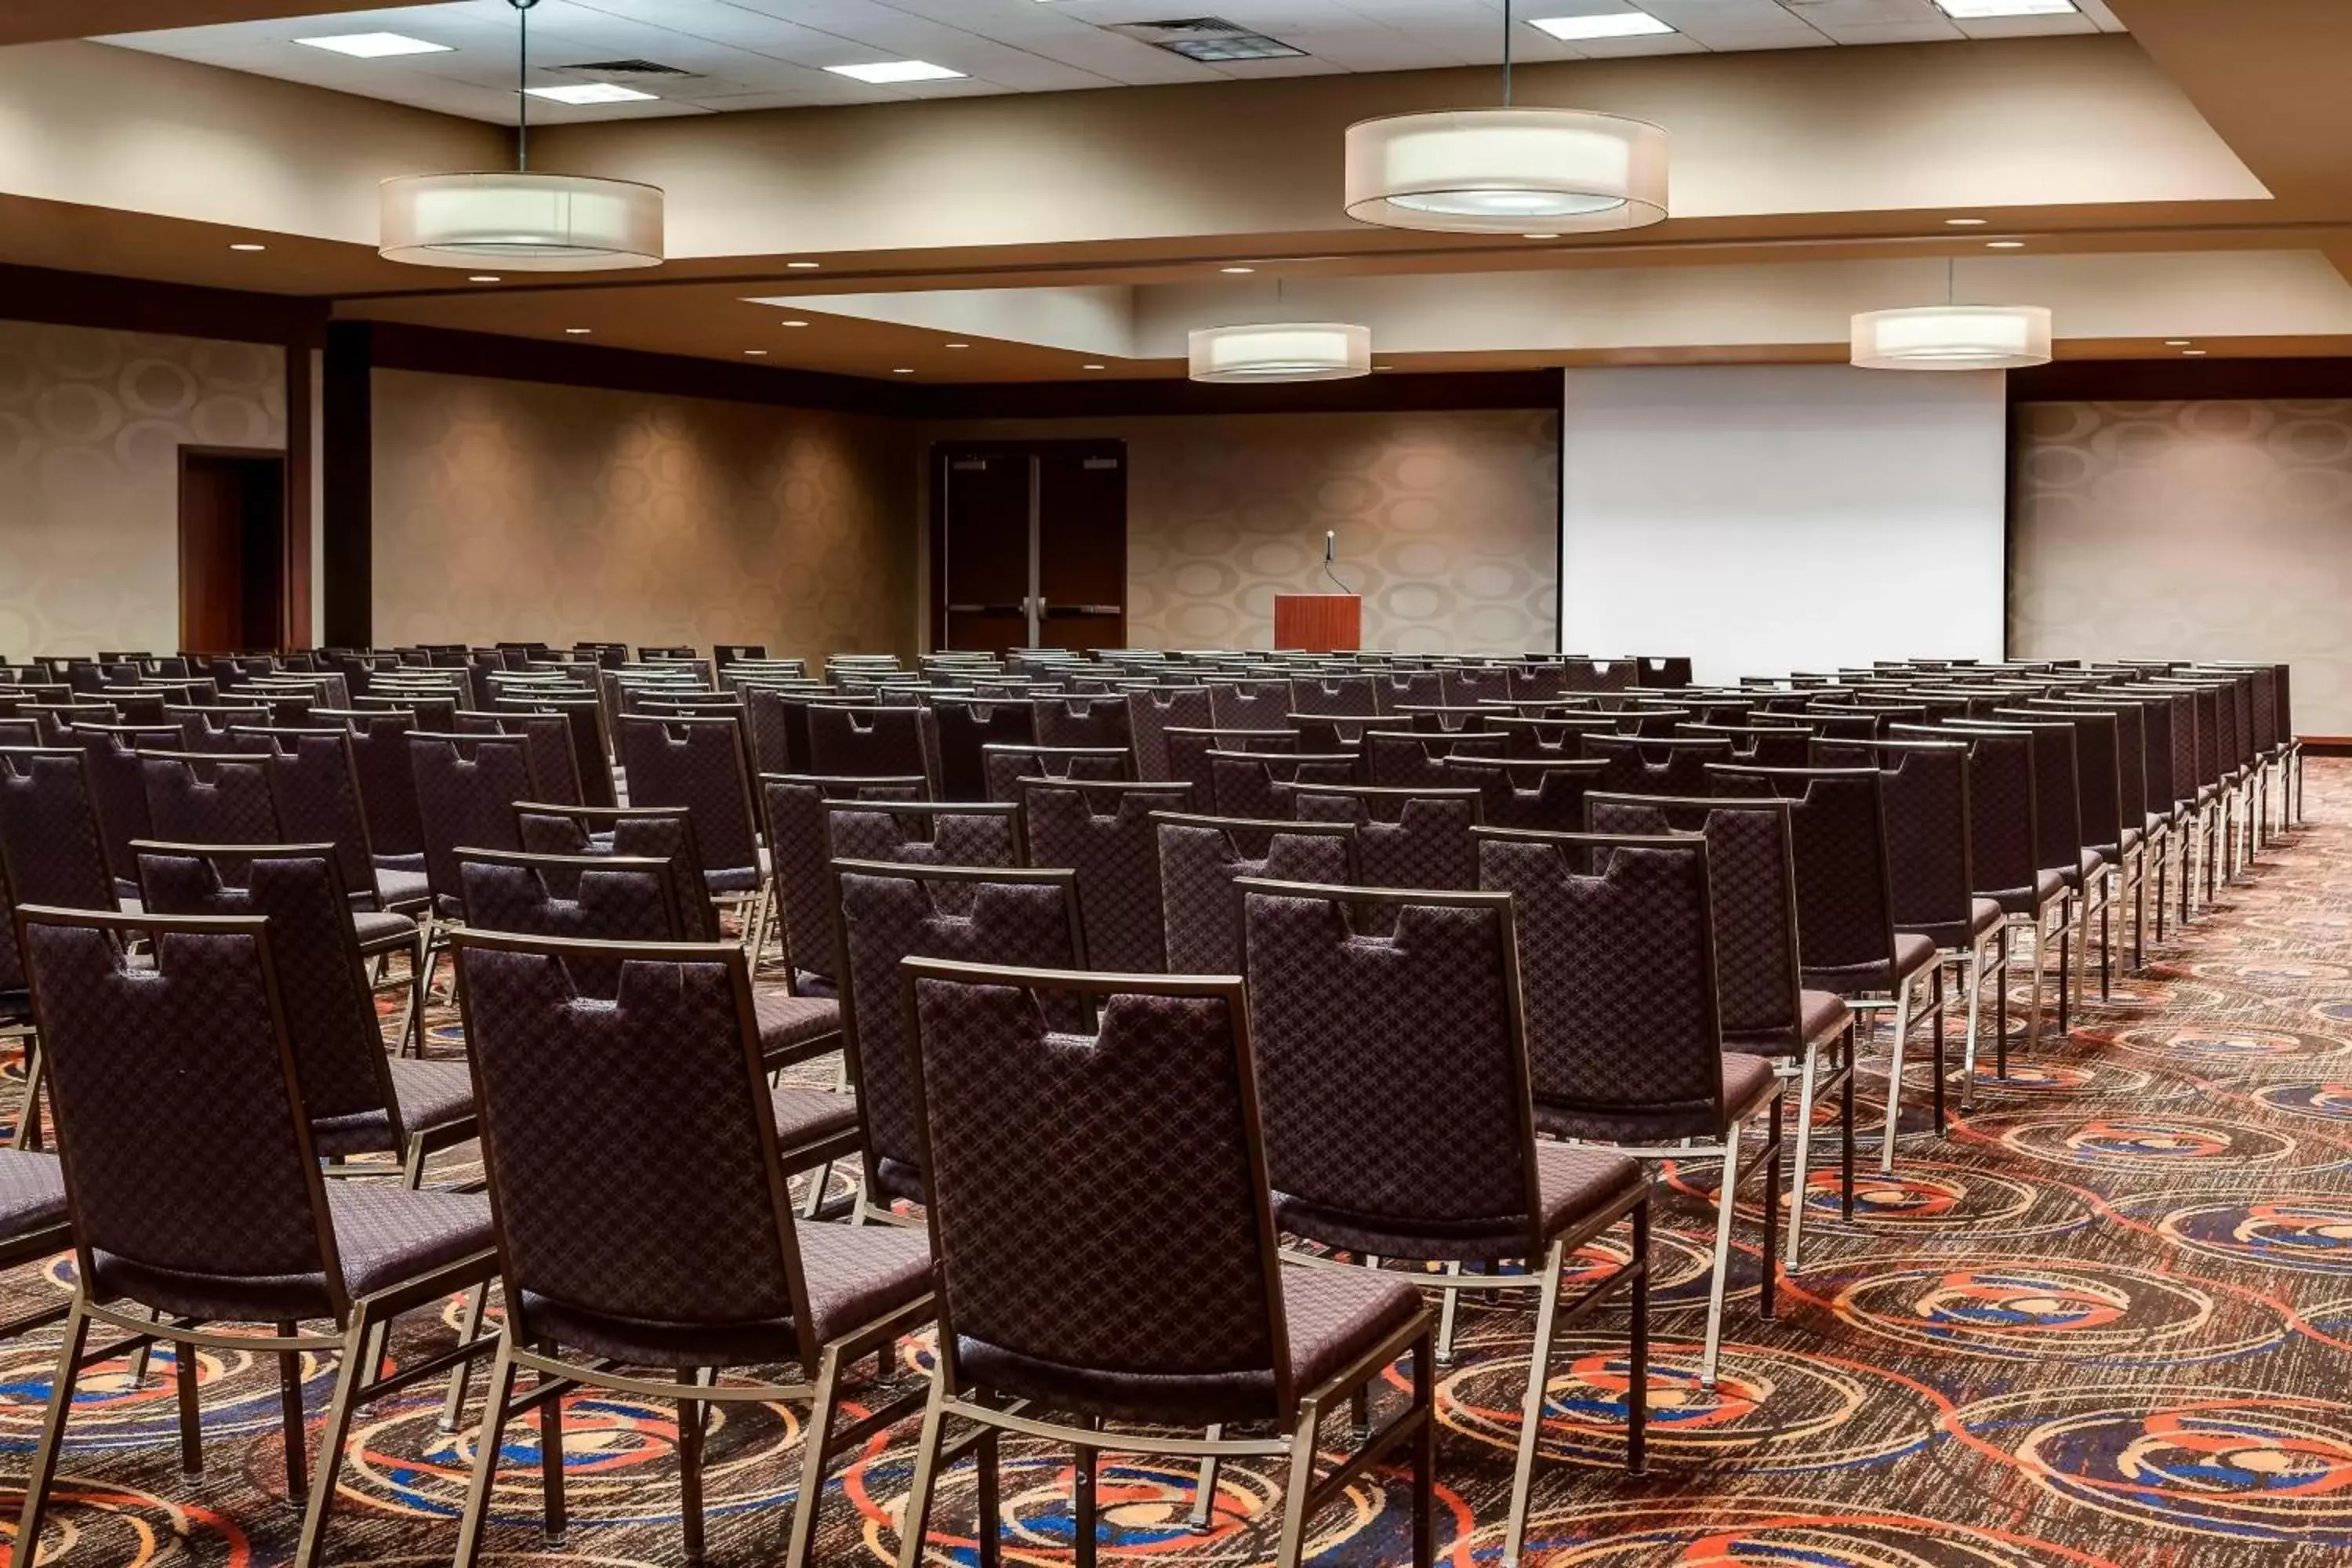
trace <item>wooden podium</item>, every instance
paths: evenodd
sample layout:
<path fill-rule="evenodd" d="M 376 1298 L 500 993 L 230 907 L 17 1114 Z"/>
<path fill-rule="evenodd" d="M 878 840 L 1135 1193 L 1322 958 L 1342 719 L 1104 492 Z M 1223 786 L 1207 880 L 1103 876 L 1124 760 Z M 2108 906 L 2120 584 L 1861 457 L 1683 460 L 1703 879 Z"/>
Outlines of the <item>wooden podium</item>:
<path fill-rule="evenodd" d="M 1353 594 L 1276 595 L 1274 600 L 1274 647 L 1312 652 L 1355 651 L 1361 647 L 1361 597 Z"/>

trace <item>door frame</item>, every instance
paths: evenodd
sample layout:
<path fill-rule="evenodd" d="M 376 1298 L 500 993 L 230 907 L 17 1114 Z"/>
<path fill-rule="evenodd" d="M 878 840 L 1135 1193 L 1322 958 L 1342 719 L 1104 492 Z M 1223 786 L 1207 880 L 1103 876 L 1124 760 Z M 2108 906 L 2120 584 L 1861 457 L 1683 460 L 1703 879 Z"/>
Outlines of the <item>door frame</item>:
<path fill-rule="evenodd" d="M 291 504 L 293 458 L 289 448 L 231 446 L 186 442 L 178 447 L 175 478 L 175 616 L 180 649 L 187 648 L 184 589 L 187 567 L 185 510 L 190 458 L 210 458 L 278 462 L 283 490 L 279 500 L 278 587 L 276 607 L 276 652 L 294 647 L 295 584 L 298 566 L 307 570 L 309 553 L 307 538 L 298 552 L 294 539 L 294 510 Z"/>
<path fill-rule="evenodd" d="M 1120 450 L 1122 482 L 1129 477 L 1129 442 L 1121 436 L 1078 437 L 934 438 L 926 456 L 928 488 L 929 612 L 925 619 L 925 640 L 930 650 L 947 647 L 949 628 L 948 542 L 950 465 L 957 457 L 995 454 L 1025 456 L 1029 462 L 1029 584 L 1023 603 L 1029 646 L 1039 646 L 1043 634 L 1040 587 L 1042 563 L 1039 558 L 1043 503 L 1042 457 L 1052 450 L 1114 447 Z M 1118 546 L 1123 565 L 1127 545 L 1124 516 Z"/>

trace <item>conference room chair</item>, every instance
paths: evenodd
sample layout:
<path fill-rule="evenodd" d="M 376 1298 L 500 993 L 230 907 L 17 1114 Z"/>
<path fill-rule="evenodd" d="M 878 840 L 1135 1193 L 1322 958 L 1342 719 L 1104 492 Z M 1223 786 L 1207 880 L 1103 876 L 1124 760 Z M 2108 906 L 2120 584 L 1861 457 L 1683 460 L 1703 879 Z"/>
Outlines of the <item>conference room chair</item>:
<path fill-rule="evenodd" d="M 830 702 L 807 706 L 808 750 L 804 772 L 823 776 L 918 775 L 927 779 L 930 795 L 940 794 L 941 772 L 935 719 L 929 708 Z"/>
<path fill-rule="evenodd" d="M 1665 736 L 1588 733 L 1580 738 L 1583 756 L 1604 763 L 1599 786 L 1609 793 L 1688 796 L 1706 794 L 1709 765 L 1734 762 L 1732 742 L 1723 738 L 1681 739 Z"/>
<path fill-rule="evenodd" d="M 625 717 L 619 723 L 629 805 L 690 808 L 708 888 L 715 899 L 745 906 L 744 923 L 747 932 L 761 921 L 768 884 L 740 723 L 733 718 Z"/>
<path fill-rule="evenodd" d="M 1193 975 L 1223 975 L 1243 973 L 1243 896 L 1234 884 L 1245 877 L 1329 886 L 1355 883 L 1352 825 L 1251 820 L 1178 812 L 1154 812 L 1151 817 L 1157 835 L 1158 868 L 1169 973 Z"/>
<path fill-rule="evenodd" d="M 1007 868 L 1026 864 L 1021 806 L 1013 803 L 970 801 L 907 801 L 856 799 L 825 801 L 823 805 L 828 858 L 902 862 L 909 864 Z"/>
<path fill-rule="evenodd" d="M 1124 746 L 1054 747 L 1035 744 L 1022 746 L 990 744 L 982 747 L 982 769 L 988 801 L 1019 803 L 1022 779 L 1032 777 L 1065 778 L 1080 781 L 1114 782 L 1132 779 L 1133 753 Z"/>
<path fill-rule="evenodd" d="M 161 722 L 177 725 L 181 731 L 180 749 L 192 753 L 210 754 L 231 749 L 230 731 L 235 727 L 268 727 L 272 723 L 268 707 L 251 704 L 220 705 L 167 704 L 162 710 Z"/>
<path fill-rule="evenodd" d="M 1877 768 L 1765 769 L 1718 763 L 1708 769 L 1711 795 L 1745 799 L 1769 794 L 1790 801 L 1804 987 L 1837 994 L 1857 1014 L 1891 1014 L 1895 1062 L 1906 1051 L 1914 1026 L 1927 1022 L 1937 1084 L 1942 1084 L 1945 1011 L 1936 945 L 1930 937 L 1896 929 L 1882 777 Z M 1900 1121 L 1902 1078 L 1890 1072 L 1885 1114 L 1890 1125 Z M 1891 1150 L 1882 1156 L 1882 1171 L 1891 1171 Z"/>
<path fill-rule="evenodd" d="M 1304 783 L 1353 785 L 1363 776 L 1360 754 L 1350 752 L 1311 753 L 1291 751 L 1236 752 L 1214 750 L 1202 753 L 1210 773 L 1209 803 L 1219 816 L 1255 820 L 1279 819 L 1290 815 L 1281 793 L 1287 786 Z"/>
<path fill-rule="evenodd" d="M 460 847 L 514 849 L 521 847 L 513 807 L 540 798 L 526 738 L 520 736 L 425 732 L 411 730 L 405 734 L 425 842 L 425 874 L 433 900 L 426 921 L 463 920 L 463 890 L 457 851 Z"/>
<path fill-rule="evenodd" d="M 1445 701 L 1444 674 L 1440 669 L 1394 669 L 1379 672 L 1372 677 L 1375 702 L 1380 711 L 1395 713 L 1407 707 L 1443 706 Z"/>
<path fill-rule="evenodd" d="M 577 783 L 580 804 L 606 806 L 616 805 L 612 749 L 604 731 L 602 710 L 592 690 L 567 687 L 562 695 L 551 689 L 494 686 L 492 710 L 502 716 L 517 716 L 534 722 L 557 718 L 566 721 L 563 732 L 571 752 L 572 776 Z"/>
<path fill-rule="evenodd" d="M 1286 1264 L 1267 1194 L 1270 1151 L 1258 1121 L 1248 1009 L 1238 980 L 1103 975 L 916 961 L 907 979 L 923 1113 L 925 1205 L 939 1284 L 940 1347 L 901 1532 L 900 1568 L 926 1561 L 929 1510 L 942 1468 L 964 1450 L 975 1456 L 981 1563 L 995 1561 L 1001 1523 L 998 1436 L 1015 1432 L 1074 1449 L 1072 1531 L 1080 1565 L 1097 1560 L 1100 1454 L 1287 1459 L 1274 1563 L 1299 1568 L 1312 1521 L 1369 1468 L 1411 1444 L 1412 1563 L 1434 1564 L 1434 1372 L 1430 1317 L 1410 1284 L 1370 1271 Z M 1412 1396 L 1402 1412 L 1360 1428 L 1338 1468 L 1321 1475 L 1321 1418 L 1346 1400 L 1360 1409 L 1405 1354 L 1412 1357 Z M 1057 1011 L 1096 1012 L 1102 1021 L 1079 1052 L 1046 1022 Z M 1223 1436 L 1227 1424 L 1271 1424 L 1267 1436 Z M 1166 1428 L 1206 1426 L 1212 1436 L 1169 1438 Z"/>
<path fill-rule="evenodd" d="M 1087 953 L 1093 966 L 1113 973 L 1166 973 L 1167 960 L 1154 813 L 1192 811 L 1197 804 L 1192 787 L 1176 784 L 1112 783 L 1029 778 L 1020 781 L 1023 835 L 1030 865 L 1073 869 Z"/>
<path fill-rule="evenodd" d="M 292 1563 L 316 1564 L 354 1413 L 490 1349 L 479 1339 L 385 1373 L 375 1348 L 393 1321 L 488 1278 L 495 1266 L 488 1204 L 477 1195 L 324 1180 L 267 916 L 131 916 L 20 906 L 16 916 L 47 1052 L 76 1254 L 75 1288 L 16 1537 L 21 1555 L 35 1555 L 82 1372 L 96 1362 L 162 1342 L 173 1347 L 184 1469 L 202 1470 L 195 1352 L 278 1356 L 288 1489 L 304 1513 Z M 305 1479 L 304 1363 L 333 1353 L 340 1361 L 312 1477 Z M 201 1109 L 152 1087 L 199 1059 L 207 1083 Z M 91 1349 L 92 1325 L 129 1334 L 128 1342 Z M 152 964 L 133 967 L 126 951 L 134 939 L 147 944 Z M 334 1333 L 304 1333 L 301 1323 L 328 1319 Z M 275 1336 L 225 1331 L 223 1325 L 269 1328 Z"/>
<path fill-rule="evenodd" d="M 1273 819 L 1347 823 L 1354 826 L 1358 872 L 1365 886 L 1382 889 L 1465 889 L 1476 887 L 1477 858 L 1472 832 L 1480 824 L 1479 792 L 1474 788 L 1402 789 L 1302 783 L 1277 786 Z"/>
<path fill-rule="evenodd" d="M 1464 732 L 1475 733 L 1486 731 L 1491 720 L 1501 716 L 1498 710 L 1477 703 L 1459 704 L 1442 703 L 1438 704 L 1397 704 L 1394 716 L 1407 723 L 1391 727 L 1435 733 Z"/>
<path fill-rule="evenodd" d="M 131 842 L 152 834 L 141 752 L 142 749 L 174 751 L 181 742 L 177 726 L 140 726 L 76 721 L 60 742 L 82 748 L 88 762 L 87 780 L 101 831 L 109 869 L 126 897 L 134 894 L 137 872 Z"/>
<path fill-rule="evenodd" d="M 837 859 L 831 866 L 835 955 L 845 1047 L 860 1119 L 865 1179 L 856 1217 L 892 1221 L 894 1202 L 921 1200 L 923 1187 L 919 1108 L 915 1097 L 913 1049 L 899 966 L 912 956 L 1060 970 L 1088 966 L 1073 870 L 939 867 Z M 1054 1028 L 1082 1033 L 1089 1021 L 1082 1009 L 1064 1005 L 1053 1013 Z"/>
<path fill-rule="evenodd" d="M 920 1395 L 911 1391 L 844 1420 L 843 1369 L 931 1322 L 929 1247 L 921 1234 L 901 1228 L 799 1226 L 792 1212 L 784 1155 L 753 1015 L 749 959 L 732 942 L 642 949 L 467 930 L 455 937 L 467 1035 L 486 1131 L 484 1172 L 494 1210 L 504 1311 L 455 1560 L 468 1568 L 480 1559 L 508 1422 L 537 1410 L 545 1534 L 560 1539 L 566 1525 L 562 1393 L 575 1387 L 676 1405 L 683 1556 L 704 1558 L 703 1464 L 707 1405 L 790 1403 L 806 1408 L 797 1500 L 783 1562 L 808 1564 L 830 1464 L 913 1411 Z M 622 958 L 616 997 L 608 1006 L 581 1007 L 564 961 L 575 955 Z M 782 1366 L 797 1376 L 718 1379 L 719 1372 Z M 636 1135 L 616 1141 L 609 1135 L 615 1107 L 624 1107 Z M 536 1375 L 529 1393 L 517 1389 L 522 1371 Z"/>
<path fill-rule="evenodd" d="M 1291 679 L 1290 713 L 1310 715 L 1377 715 L 1380 711 L 1377 688 L 1378 677 L 1369 674 L 1322 674 Z"/>
<path fill-rule="evenodd" d="M 371 848 L 379 870 L 378 885 L 389 901 L 405 906 L 422 897 L 429 900 L 429 883 L 390 879 L 394 876 L 422 879 L 425 876 L 424 834 L 413 765 L 408 755 L 407 735 L 420 728 L 413 713 L 353 710 L 330 715 L 314 710 L 314 720 L 341 723 L 350 734 L 353 772 Z"/>
<path fill-rule="evenodd" d="M 1764 767 L 1808 766 L 1814 731 L 1797 724 L 1758 724 L 1706 721 L 1677 723 L 1674 737 L 1728 742 L 1732 751 L 1729 761 Z"/>
<path fill-rule="evenodd" d="M 1945 727 L 1969 735 L 2002 730 L 2028 734 L 2032 741 L 2038 840 L 2037 856 L 2042 869 L 2055 870 L 2064 889 L 2063 921 L 2057 942 L 2058 1023 L 2062 1036 L 2070 1032 L 2074 1008 L 2083 997 L 2094 912 L 2102 912 L 2107 889 L 2104 859 L 2091 848 L 2084 826 L 2086 785 L 2079 752 L 2080 735 L 2071 721 L 2045 715 L 2014 716 L 2030 710 L 2009 709 L 1987 721 L 1947 721 Z"/>
<path fill-rule="evenodd" d="M 1514 693 L 1512 672 L 1507 666 L 1462 664 L 1441 670 L 1441 703 L 1445 706 L 1472 707 L 1493 701 L 1508 700 Z"/>
<path fill-rule="evenodd" d="M 1548 711 L 1535 716 L 1499 712 L 1486 721 L 1485 731 L 1506 736 L 1506 755 L 1533 761 L 1585 761 L 1580 738 L 1587 733 L 1621 733 L 1622 721 L 1616 714 L 1581 709 Z"/>
<path fill-rule="evenodd" d="M 2186 722 L 2194 722 L 2179 712 L 2188 702 L 2179 695 L 2132 690 L 2118 684 L 2095 688 L 2078 699 L 2136 714 L 2140 741 L 2138 769 L 2142 786 L 2137 805 L 2146 848 L 2143 879 L 2151 864 L 2157 884 L 2147 906 L 2153 920 L 2155 941 L 2163 942 L 2170 899 L 2171 868 L 2189 833 L 2189 810 L 2180 800 L 2174 782 L 2177 753 L 2174 728 L 2177 715 Z"/>
<path fill-rule="evenodd" d="M 586 804 L 586 800 L 569 718 L 562 713 L 535 713 L 502 709 L 495 710 L 459 710 L 452 716 L 455 732 L 520 735 L 526 741 L 541 798 L 556 804 Z"/>
<path fill-rule="evenodd" d="M 1772 795 L 1747 799 L 1593 795 L 1586 796 L 1591 833 L 1624 837 L 1696 834 L 1706 841 L 1720 1030 L 1726 1050 L 1769 1059 L 1780 1079 L 1796 1080 L 1799 1094 L 1785 1260 L 1792 1275 L 1799 1265 L 1803 1220 L 1811 1192 L 1811 1156 L 1815 1108 L 1830 1094 L 1839 1096 L 1841 1146 L 1839 1185 L 1842 1215 L 1851 1223 L 1854 1204 L 1853 1015 L 1841 996 L 1804 987 L 1795 886 L 1794 840 L 1789 802 Z M 1510 835 L 1482 828 L 1480 839 L 1508 840 Z"/>
<path fill-rule="evenodd" d="M 1551 1136 L 1648 1159 L 1722 1163 L 1700 1384 L 1711 1393 L 1717 1385 L 1737 1189 L 1752 1173 L 1763 1179 L 1759 1315 L 1769 1321 L 1776 1312 L 1783 1086 L 1769 1059 L 1724 1048 L 1717 1002 L 1706 839 L 1691 836 L 1542 835 L 1490 829 L 1477 842 L 1481 889 L 1508 897 L 1517 936 L 1519 980 L 1536 1130 Z M 1745 1142 L 1745 1122 L 1769 1112 L 1769 1131 L 1759 1143 Z"/>
<path fill-rule="evenodd" d="M 2126 896 L 2145 897 L 2142 856 L 2144 840 L 2139 814 L 2126 804 L 2135 795 L 2138 781 L 2126 773 L 2118 715 L 2114 710 L 2084 707 L 2066 698 L 2034 699 L 1996 710 L 1993 721 L 2064 721 L 2074 728 L 2080 799 L 2080 826 L 2086 854 L 2097 857 L 2096 871 L 2088 870 L 2084 910 L 2098 916 L 2099 994 L 2103 1002 L 2110 995 L 2115 945 L 2113 927 L 2116 904 Z M 2088 921 L 2084 921 L 2082 957 L 2087 965 Z M 2077 992 L 2083 995 L 2084 978 L 2078 968 Z"/>
<path fill-rule="evenodd" d="M 1216 723 L 1211 693 L 1204 685 L 1179 685 L 1128 692 L 1129 734 L 1139 781 L 1158 783 L 1176 776 L 1171 768 L 1166 734 L 1171 729 L 1208 730 Z"/>
<path fill-rule="evenodd" d="M 1270 730 L 1227 730 L 1172 725 L 1160 735 L 1167 752 L 1166 780 L 1192 784 L 1203 799 L 1214 797 L 1213 752 L 1297 753 L 1310 750 L 1300 744 L 1298 731 L 1286 726 Z M 1350 748 L 1332 747 L 1326 754 L 1339 754 Z"/>
<path fill-rule="evenodd" d="M 1033 698 L 1034 744 L 1049 748 L 1105 748 L 1131 749 L 1129 694 L 1123 690 L 1096 694 L 1073 693 Z"/>
<path fill-rule="evenodd" d="M 1448 775 L 1444 763 L 1454 757 L 1500 759 L 1506 754 L 1507 740 L 1503 736 L 1474 731 L 1449 733 L 1368 730 L 1360 738 L 1366 782 L 1375 786 L 1443 788 L 1458 784 Z M 1338 747 L 1305 747 L 1301 749 L 1336 751 Z"/>
<path fill-rule="evenodd" d="M 267 758 L 248 754 L 190 755 L 168 747 L 143 751 L 138 760 L 145 802 L 143 838 L 207 845 L 267 844 L 279 840 L 278 818 L 268 784 Z M 140 870 L 134 847 L 132 864 L 134 882 Z"/>
<path fill-rule="evenodd" d="M 775 922 L 786 971 L 797 991 L 821 996 L 836 995 L 839 984 L 835 971 L 835 892 L 828 868 L 833 856 L 825 803 L 835 800 L 919 802 L 929 797 L 929 781 L 919 773 L 867 777 L 763 773 L 760 781 L 761 808 L 771 850 L 773 883 L 781 910 Z"/>
<path fill-rule="evenodd" d="M 373 684 L 367 697 L 354 697 L 352 710 L 379 713 L 406 713 L 413 721 L 413 727 L 434 732 L 449 732 L 455 729 L 454 713 L 471 700 L 461 689 L 438 682 L 412 686 L 397 684 L 380 679 Z"/>
<path fill-rule="evenodd" d="M 1257 679 L 1218 678 L 1205 682 L 1211 694 L 1212 725 L 1222 730 L 1265 730 L 1283 728 L 1286 715 L 1291 710 L 1291 682 L 1286 677 Z"/>
<path fill-rule="evenodd" d="M 112 879 L 88 779 L 88 755 L 78 746 L 26 751 L 0 751 L 0 884 L 13 903 L 111 912 L 127 904 L 136 911 L 135 886 L 126 890 Z M 42 1142 L 41 1097 L 45 1082 L 38 1029 L 27 998 L 9 1009 L 0 1037 L 22 1041 L 26 1055 L 25 1090 L 10 1141 L 13 1147 L 38 1149 Z M 18 975 L 25 973 L 20 954 L 16 960 Z"/>
<path fill-rule="evenodd" d="M 2106 836 L 2105 820 L 2086 820 L 2085 827 L 2105 864 L 2109 911 L 2128 900 L 2130 928 L 2129 968 L 2136 972 L 2146 968 L 2149 862 L 2158 850 L 2161 826 L 2150 827 L 2144 807 L 2147 794 L 2146 723 L 2139 700 L 2099 694 L 2097 689 L 2078 689 L 2058 697 L 2027 700 L 2022 710 L 2067 717 L 2078 726 L 2078 754 L 2096 781 L 2095 794 L 2103 815 L 2107 769 L 2102 760 L 2111 757 L 2116 786 L 2115 836 Z M 2108 994 L 2110 933 L 2102 923 L 2102 996 Z"/>
<path fill-rule="evenodd" d="M 1523 660 L 1508 667 L 1507 695 L 1514 702 L 1549 702 L 1569 697 L 1566 670 L 1557 659 L 1545 660 Z"/>
<path fill-rule="evenodd" d="M 972 802 L 989 800 L 983 754 L 989 745 L 1027 746 L 1035 744 L 1035 711 L 1026 697 L 989 697 L 976 693 L 970 697 L 935 697 L 931 705 L 938 745 L 940 796 L 947 800 Z"/>
<path fill-rule="evenodd" d="M 1446 787 L 1469 787 L 1479 791 L 1481 820 L 1485 825 L 1576 832 L 1586 826 L 1584 800 L 1588 792 L 1597 787 L 1606 763 L 1600 760 L 1532 760 L 1456 752 L 1443 758 L 1438 783 Z"/>

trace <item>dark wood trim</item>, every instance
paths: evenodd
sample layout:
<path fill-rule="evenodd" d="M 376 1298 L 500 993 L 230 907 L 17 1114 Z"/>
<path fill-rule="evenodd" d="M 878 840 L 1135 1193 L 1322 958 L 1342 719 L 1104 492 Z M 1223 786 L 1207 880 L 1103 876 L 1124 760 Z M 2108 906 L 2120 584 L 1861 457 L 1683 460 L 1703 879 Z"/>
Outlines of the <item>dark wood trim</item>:
<path fill-rule="evenodd" d="M 314 386 L 311 346 L 306 336 L 285 344 L 286 496 L 284 510 L 284 609 L 283 645 L 289 649 L 306 649 L 314 646 L 313 621 L 312 484 L 315 467 L 312 418 Z"/>
<path fill-rule="evenodd" d="M 0 264 L 0 315 L 9 320 L 278 345 L 311 334 L 328 315 L 325 301 L 310 298 L 216 289 L 147 279 Z"/>
<path fill-rule="evenodd" d="M 1207 384 L 1179 379 L 940 384 L 901 388 L 903 411 L 933 420 L 1069 418 L 1168 415 L 1378 412 L 1499 409 L 1559 411 L 1561 400 L 1559 369 L 1526 371 L 1377 374 L 1348 380 L 1253 386 Z"/>
<path fill-rule="evenodd" d="M 339 323 L 373 326 L 374 367 L 815 409 L 887 415 L 908 413 L 903 389 L 863 378 L 777 367 L 769 368 L 688 356 L 400 324 Z"/>
<path fill-rule="evenodd" d="M 373 645 L 372 565 L 373 324 L 363 322 L 332 322 L 327 330 L 321 392 L 323 506 L 320 578 L 324 642 L 329 646 L 365 647 Z"/>
<path fill-rule="evenodd" d="M 2008 374 L 2008 393 L 2011 402 L 2156 402 L 2194 400 L 2352 399 L 2352 357 L 2237 358 L 2175 356 L 2158 359 L 2065 360 Z"/>

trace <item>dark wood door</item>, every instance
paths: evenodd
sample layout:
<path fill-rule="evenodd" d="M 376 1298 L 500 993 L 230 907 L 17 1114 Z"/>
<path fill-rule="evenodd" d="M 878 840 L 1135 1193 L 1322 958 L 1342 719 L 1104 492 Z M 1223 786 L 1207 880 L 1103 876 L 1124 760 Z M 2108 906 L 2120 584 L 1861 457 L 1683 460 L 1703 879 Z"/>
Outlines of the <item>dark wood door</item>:
<path fill-rule="evenodd" d="M 1116 441 L 1046 441 L 1031 443 L 951 443 L 933 449 L 932 556 L 934 645 L 942 648 L 998 652 L 1023 646 L 1080 647 L 1118 647 L 1125 643 L 1125 444 Z"/>
<path fill-rule="evenodd" d="M 286 464 L 282 455 L 183 448 L 179 496 L 180 648 L 200 652 L 273 649 L 287 646 L 286 542 Z"/>

